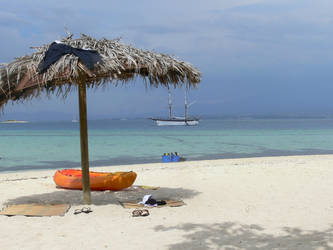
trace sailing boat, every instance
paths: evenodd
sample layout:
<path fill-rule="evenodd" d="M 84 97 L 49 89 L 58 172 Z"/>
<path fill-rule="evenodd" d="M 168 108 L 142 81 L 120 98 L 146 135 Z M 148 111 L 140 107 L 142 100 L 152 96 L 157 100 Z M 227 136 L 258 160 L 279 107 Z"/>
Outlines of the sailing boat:
<path fill-rule="evenodd" d="M 193 103 L 189 105 L 188 104 L 188 89 L 189 89 L 188 85 L 186 85 L 185 90 L 185 117 L 173 117 L 172 114 L 172 105 L 170 88 L 168 85 L 168 94 L 169 114 L 169 119 L 157 118 L 150 118 L 154 121 L 155 121 L 158 126 L 191 126 L 198 125 L 199 123 L 199 118 L 191 117 L 188 116 L 188 109 Z"/>
<path fill-rule="evenodd" d="M 72 123 L 77 123 L 78 121 L 75 115 L 74 114 L 72 121 Z"/>

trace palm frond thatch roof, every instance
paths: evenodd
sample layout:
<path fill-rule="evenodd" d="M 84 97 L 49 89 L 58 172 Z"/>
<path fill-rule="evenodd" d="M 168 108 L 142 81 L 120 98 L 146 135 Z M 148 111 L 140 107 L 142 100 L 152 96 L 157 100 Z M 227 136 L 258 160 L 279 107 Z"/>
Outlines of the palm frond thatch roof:
<path fill-rule="evenodd" d="M 96 50 L 102 58 L 102 63 L 95 65 L 94 70 L 90 71 L 80 63 L 79 58 L 71 54 L 67 54 L 63 56 L 49 68 L 46 72 L 39 74 L 37 71 L 38 64 L 43 60 L 44 56 L 50 45 L 45 45 L 38 47 L 33 47 L 36 51 L 32 54 L 17 58 L 11 62 L 0 66 L 0 108 L 10 100 L 15 101 L 19 101 L 38 96 L 43 92 L 49 94 L 55 92 L 64 96 L 69 92 L 72 86 L 83 81 L 90 87 L 97 87 L 108 83 L 125 82 L 132 79 L 136 76 L 140 76 L 147 80 L 151 86 L 167 85 L 172 84 L 176 86 L 185 83 L 195 87 L 200 81 L 201 75 L 200 71 L 188 63 L 167 55 L 145 50 L 138 49 L 121 43 L 118 39 L 114 40 L 102 39 L 98 40 L 83 34 L 77 39 L 72 39 L 72 34 L 60 42 L 76 48 L 80 48 Z"/>

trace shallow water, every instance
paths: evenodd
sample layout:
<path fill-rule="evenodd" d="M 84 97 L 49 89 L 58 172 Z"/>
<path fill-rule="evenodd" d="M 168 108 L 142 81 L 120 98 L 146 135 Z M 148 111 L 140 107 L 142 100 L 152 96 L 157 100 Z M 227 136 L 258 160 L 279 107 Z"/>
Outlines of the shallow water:
<path fill-rule="evenodd" d="M 264 156 L 314 154 L 328 154 L 333 153 L 333 119 L 202 119 L 199 126 L 191 127 L 157 127 L 151 120 L 145 119 L 135 120 L 105 120 L 89 121 L 89 150 L 90 166 L 95 166 L 155 162 L 160 162 L 162 154 L 166 152 L 177 152 L 188 160 Z M 50 169 L 74 167 L 80 166 L 80 154 L 79 123 L 65 122 L 33 122 L 25 124 L 0 124 L 0 171 L 10 171 L 36 169 Z"/>

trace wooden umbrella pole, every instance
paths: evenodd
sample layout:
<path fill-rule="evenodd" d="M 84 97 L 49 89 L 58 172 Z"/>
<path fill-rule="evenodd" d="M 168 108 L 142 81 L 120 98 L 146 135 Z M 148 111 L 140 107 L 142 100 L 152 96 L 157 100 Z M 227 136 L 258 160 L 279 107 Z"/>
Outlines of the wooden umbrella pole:
<path fill-rule="evenodd" d="M 81 155 L 82 178 L 83 192 L 83 200 L 85 204 L 91 204 L 90 178 L 89 175 L 89 166 L 88 143 L 88 136 L 87 115 L 86 92 L 86 86 L 85 82 L 81 81 L 83 82 L 79 82 L 79 92 L 78 90 L 79 96 L 79 102 L 80 124 L 80 133 Z"/>

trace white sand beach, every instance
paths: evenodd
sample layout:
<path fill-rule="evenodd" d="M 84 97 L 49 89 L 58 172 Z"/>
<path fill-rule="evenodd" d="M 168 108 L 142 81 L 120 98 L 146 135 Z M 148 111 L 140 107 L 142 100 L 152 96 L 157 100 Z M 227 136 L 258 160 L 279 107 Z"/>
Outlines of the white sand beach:
<path fill-rule="evenodd" d="M 127 190 L 116 192 L 92 192 L 93 205 L 88 206 L 94 211 L 88 214 L 82 213 L 74 215 L 74 209 L 83 208 L 81 191 L 57 189 L 52 178 L 55 170 L 0 173 L 0 204 L 3 209 L 7 204 L 32 202 L 47 203 L 72 203 L 70 210 L 63 216 L 44 217 L 0 216 L 0 230 L 1 234 L 0 249 L 146 249 L 307 249 L 333 249 L 333 155 L 309 156 L 270 157 L 171 163 L 161 163 L 93 168 L 94 171 L 105 171 L 134 170 L 138 175 L 135 186 Z M 186 206 L 154 208 L 149 209 L 150 215 L 146 217 L 132 217 L 132 209 L 123 208 L 118 201 L 141 199 L 144 194 L 152 194 L 155 199 L 179 199 L 185 202 Z M 144 190 L 136 188 L 137 185 L 160 186 L 158 190 Z"/>

